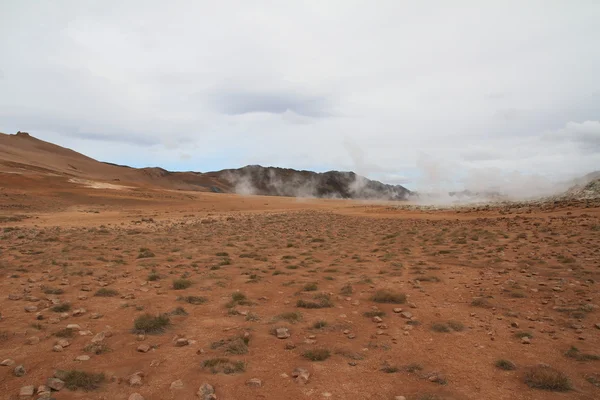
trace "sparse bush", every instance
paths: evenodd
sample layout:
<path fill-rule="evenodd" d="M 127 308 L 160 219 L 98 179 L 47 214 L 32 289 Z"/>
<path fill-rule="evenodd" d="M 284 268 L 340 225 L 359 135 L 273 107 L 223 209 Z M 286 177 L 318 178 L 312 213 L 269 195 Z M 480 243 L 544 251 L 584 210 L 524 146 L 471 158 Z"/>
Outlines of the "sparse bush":
<path fill-rule="evenodd" d="M 183 316 L 187 316 L 188 314 L 188 312 L 182 307 L 177 307 L 172 311 L 169 313 L 172 315 Z"/>
<path fill-rule="evenodd" d="M 134 322 L 134 331 L 140 333 L 144 333 L 153 334 L 162 333 L 170 324 L 170 320 L 167 314 L 163 314 L 155 316 L 147 313 L 138 317 Z"/>
<path fill-rule="evenodd" d="M 347 284 L 343 286 L 340 291 L 341 294 L 347 296 L 351 295 L 353 293 L 353 289 L 351 284 Z"/>
<path fill-rule="evenodd" d="M 421 364 L 415 363 L 411 363 L 405 367 L 406 371 L 410 373 L 415 373 L 415 372 L 423 370 L 423 366 Z"/>
<path fill-rule="evenodd" d="M 187 303 L 195 305 L 200 305 L 205 303 L 209 300 L 207 298 L 199 296 L 186 296 L 184 297 L 179 297 L 178 300 L 187 302 Z"/>
<path fill-rule="evenodd" d="M 225 352 L 229 354 L 232 354 L 239 355 L 248 353 L 248 347 L 246 342 L 241 338 L 237 338 L 227 344 Z"/>
<path fill-rule="evenodd" d="M 146 248 L 140 248 L 139 253 L 137 258 L 139 259 L 146 258 L 150 258 L 155 257 L 155 255 L 150 249 Z"/>
<path fill-rule="evenodd" d="M 315 283 L 308 283 L 304 285 L 303 290 L 304 291 L 314 291 L 318 290 L 318 285 Z"/>
<path fill-rule="evenodd" d="M 297 302 L 296 306 L 300 308 L 313 309 L 328 308 L 333 307 L 333 303 L 330 298 L 328 294 L 320 294 L 313 297 L 315 301 L 308 301 L 300 299 Z"/>
<path fill-rule="evenodd" d="M 160 279 L 160 275 L 157 273 L 155 272 L 153 272 L 149 274 L 147 278 L 148 281 L 156 281 Z"/>
<path fill-rule="evenodd" d="M 76 370 L 63 371 L 60 375 L 60 379 L 65 382 L 65 387 L 72 391 L 80 389 L 86 391 L 96 390 L 105 379 L 104 373 L 90 373 L 82 371 Z"/>
<path fill-rule="evenodd" d="M 94 295 L 94 296 L 99 297 L 113 297 L 118 295 L 119 294 L 116 290 L 107 288 L 100 288 Z"/>
<path fill-rule="evenodd" d="M 320 348 L 318 349 L 314 349 L 305 351 L 303 354 L 304 357 L 312 361 L 323 361 L 329 358 L 331 356 L 329 349 Z"/>
<path fill-rule="evenodd" d="M 528 369 L 524 377 L 524 381 L 529 387 L 534 388 L 552 391 L 557 391 L 561 392 L 568 391 L 572 389 L 571 383 L 568 377 L 561 372 L 551 367 L 544 365 L 538 365 Z"/>
<path fill-rule="evenodd" d="M 487 308 L 491 308 L 493 307 L 487 299 L 479 297 L 480 298 L 474 298 L 471 303 L 472 306 L 476 307 Z"/>
<path fill-rule="evenodd" d="M 400 371 L 400 369 L 398 367 L 389 365 L 384 365 L 381 369 L 382 372 L 389 373 L 395 373 Z"/>
<path fill-rule="evenodd" d="M 276 320 L 284 320 L 290 323 L 296 323 L 302 320 L 303 318 L 301 313 L 299 312 L 286 312 L 281 314 L 280 314 L 275 317 Z"/>
<path fill-rule="evenodd" d="M 190 280 L 186 279 L 177 279 L 173 281 L 173 289 L 176 290 L 181 290 L 189 288 L 192 284 L 192 283 Z"/>
<path fill-rule="evenodd" d="M 63 303 L 54 306 L 50 309 L 54 312 L 67 312 L 71 309 L 71 305 L 68 303 Z"/>
<path fill-rule="evenodd" d="M 512 362 L 508 360 L 504 359 L 500 359 L 495 362 L 495 366 L 500 369 L 508 371 L 510 370 L 514 370 L 516 369 L 516 365 Z"/>
<path fill-rule="evenodd" d="M 75 331 L 72 329 L 68 328 L 64 328 L 54 333 L 54 336 L 62 338 L 71 338 L 75 336 Z"/>
<path fill-rule="evenodd" d="M 109 352 L 111 350 L 107 344 L 103 343 L 91 343 L 84 347 L 84 351 L 98 355 Z"/>
<path fill-rule="evenodd" d="M 431 325 L 431 329 L 436 332 L 441 333 L 447 333 L 451 332 L 451 330 L 449 326 L 443 323 L 435 323 Z"/>
<path fill-rule="evenodd" d="M 402 293 L 397 292 L 393 292 L 389 290 L 378 290 L 371 298 L 372 301 L 379 303 L 400 304 L 404 304 L 406 301 L 406 295 Z"/>
<path fill-rule="evenodd" d="M 520 331 L 516 333 L 513 335 L 517 338 L 521 339 L 525 337 L 530 338 L 530 339 L 533 338 L 533 334 L 530 332 L 524 331 Z"/>
<path fill-rule="evenodd" d="M 571 346 L 571 347 L 565 354 L 566 357 L 572 358 L 578 361 L 589 361 L 600 360 L 600 356 L 594 354 L 582 353 L 577 347 L 573 346 Z"/>
<path fill-rule="evenodd" d="M 236 306 L 237 305 L 252 305 L 251 301 L 247 299 L 247 297 L 244 293 L 238 292 L 233 292 L 231 296 L 232 300 L 226 305 L 228 308 L 232 308 Z"/>
<path fill-rule="evenodd" d="M 319 321 L 318 321 L 313 324 L 313 328 L 316 329 L 321 329 L 327 326 L 329 324 L 325 321 L 321 320 Z"/>
<path fill-rule="evenodd" d="M 209 368 L 213 374 L 220 373 L 230 374 L 244 372 L 245 370 L 245 366 L 244 362 L 240 361 L 232 361 L 227 358 L 216 358 L 203 361 L 202 366 L 204 368 Z"/>
<path fill-rule="evenodd" d="M 463 331 L 464 330 L 464 326 L 461 322 L 455 321 L 448 321 L 447 323 L 449 327 L 453 330 L 457 332 Z"/>
<path fill-rule="evenodd" d="M 43 293 L 47 294 L 48 295 L 59 295 L 64 293 L 64 290 L 59 288 L 45 287 L 43 289 Z"/>

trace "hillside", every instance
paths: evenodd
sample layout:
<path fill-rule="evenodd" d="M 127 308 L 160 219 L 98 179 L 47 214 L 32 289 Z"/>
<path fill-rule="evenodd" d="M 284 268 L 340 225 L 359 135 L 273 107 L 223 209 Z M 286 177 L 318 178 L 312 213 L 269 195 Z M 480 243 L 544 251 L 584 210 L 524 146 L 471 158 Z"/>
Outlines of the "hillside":
<path fill-rule="evenodd" d="M 107 183 L 125 186 L 224 193 L 254 194 L 278 196 L 402 200 L 406 199 L 410 191 L 399 185 L 389 185 L 360 176 L 352 172 L 331 171 L 323 173 L 271 167 L 253 166 L 205 173 L 195 172 L 172 172 L 158 167 L 146 168 L 137 168 L 101 162 L 69 149 L 38 139 L 25 132 L 19 132 L 13 135 L 0 134 L 0 173 L 23 174 L 39 174 L 49 176 L 62 176 L 79 183 L 85 180 L 104 183 L 97 187 L 110 188 Z"/>

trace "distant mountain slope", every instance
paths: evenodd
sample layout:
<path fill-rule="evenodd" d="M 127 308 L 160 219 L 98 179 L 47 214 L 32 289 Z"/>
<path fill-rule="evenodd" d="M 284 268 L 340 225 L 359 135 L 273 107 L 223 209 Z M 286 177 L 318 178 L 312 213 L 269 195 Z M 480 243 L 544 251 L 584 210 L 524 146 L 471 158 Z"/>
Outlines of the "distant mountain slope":
<path fill-rule="evenodd" d="M 389 185 L 360 176 L 352 172 L 331 171 L 323 173 L 271 167 L 264 167 L 256 165 L 205 173 L 195 172 L 173 172 L 160 168 L 132 168 L 127 166 L 101 162 L 69 149 L 35 138 L 24 132 L 19 132 L 14 135 L 0 134 L 0 173 L 29 173 L 58 175 L 68 177 L 109 182 L 118 181 L 125 185 L 171 189 L 220 192 L 233 192 L 248 194 L 301 197 L 322 197 L 368 199 L 405 200 L 411 192 L 400 185 Z"/>
<path fill-rule="evenodd" d="M 274 167 L 265 167 L 258 165 L 250 165 L 239 169 L 230 169 L 206 173 L 206 175 L 213 176 L 231 183 L 235 191 L 239 193 L 298 197 L 322 197 L 368 199 L 406 200 L 411 192 L 402 186 L 398 185 L 390 185 L 368 179 L 351 172 L 330 171 L 321 173 Z"/>

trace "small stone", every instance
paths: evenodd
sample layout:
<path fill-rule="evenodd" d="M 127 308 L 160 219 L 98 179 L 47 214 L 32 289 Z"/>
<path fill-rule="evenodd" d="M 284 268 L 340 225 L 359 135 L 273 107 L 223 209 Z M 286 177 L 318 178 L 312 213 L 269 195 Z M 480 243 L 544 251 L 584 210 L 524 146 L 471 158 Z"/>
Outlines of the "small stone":
<path fill-rule="evenodd" d="M 104 332 L 100 332 L 94 336 L 91 340 L 92 343 L 99 343 L 103 341 L 106 337 L 106 333 Z"/>
<path fill-rule="evenodd" d="M 185 338 L 180 338 L 176 340 L 175 345 L 175 346 L 180 347 L 186 346 L 189 345 L 189 340 Z"/>
<path fill-rule="evenodd" d="M 62 346 L 58 345 L 54 345 L 52 349 L 55 352 L 61 352 L 65 349 Z"/>
<path fill-rule="evenodd" d="M 60 379 L 56 378 L 48 378 L 47 383 L 46 383 L 49 388 L 56 391 L 59 391 L 64 388 L 65 384 L 65 382 Z"/>
<path fill-rule="evenodd" d="M 18 294 L 9 294 L 8 297 L 9 300 L 14 300 L 12 301 L 21 300 L 22 298 L 22 296 Z"/>
<path fill-rule="evenodd" d="M 26 371 L 23 365 L 19 365 L 14 368 L 13 373 L 16 377 L 21 377 L 25 375 L 26 373 Z"/>
<path fill-rule="evenodd" d="M 521 343 L 524 344 L 531 344 L 531 339 L 528 337 L 524 337 L 521 339 Z"/>
<path fill-rule="evenodd" d="M 134 393 L 129 396 L 128 400 L 144 400 L 144 398 L 141 394 L 137 393 Z"/>
<path fill-rule="evenodd" d="M 19 397 L 23 398 L 32 397 L 35 391 L 35 387 L 32 385 L 27 385 L 29 386 L 25 386 L 21 387 L 19 394 Z"/>
<path fill-rule="evenodd" d="M 97 313 L 93 313 L 90 315 L 90 319 L 98 319 L 104 316 L 102 315 L 104 314 Z M 136 394 L 135 392 L 134 394 Z"/>
<path fill-rule="evenodd" d="M 51 388 L 45 385 L 40 385 L 37 389 L 37 394 L 39 397 L 39 399 L 49 399 L 51 395 Z"/>
<path fill-rule="evenodd" d="M 406 400 L 406 397 L 404 396 L 396 396 L 395 395 L 394 400 Z"/>
<path fill-rule="evenodd" d="M 515 328 L 519 328 L 519 323 L 515 321 L 514 321 L 512 322 L 511 323 L 511 327 Z"/>
<path fill-rule="evenodd" d="M 142 344 L 138 346 L 137 349 L 138 352 L 146 353 L 150 350 L 150 346 L 146 344 Z"/>
<path fill-rule="evenodd" d="M 91 357 L 87 355 L 80 355 L 75 358 L 75 361 L 86 361 L 90 360 Z"/>
<path fill-rule="evenodd" d="M 285 349 L 288 350 L 292 350 L 296 348 L 296 345 L 293 343 L 289 342 L 285 344 Z"/>
<path fill-rule="evenodd" d="M 135 387 L 143 386 L 142 385 L 142 374 L 138 372 L 136 373 L 135 373 L 128 378 L 128 382 L 130 386 Z"/>
<path fill-rule="evenodd" d="M 404 310 L 402 308 L 396 307 L 397 308 L 393 308 L 393 312 L 396 313 L 400 313 Z"/>
<path fill-rule="evenodd" d="M 80 325 L 76 324 L 68 324 L 66 328 L 72 330 L 77 330 L 77 331 L 81 330 L 81 329 Z"/>
<path fill-rule="evenodd" d="M 292 373 L 292 377 L 294 377 L 297 383 L 302 384 L 304 384 L 309 383 L 308 382 L 310 375 L 309 371 L 304 368 L 298 367 Z"/>
<path fill-rule="evenodd" d="M 83 315 L 87 312 L 84 308 L 81 308 L 74 310 L 72 313 L 73 316 L 79 316 Z"/>
<path fill-rule="evenodd" d="M 173 382 L 172 382 L 170 386 L 170 389 L 173 390 L 179 390 L 184 388 L 184 384 L 182 380 L 177 380 Z"/>
<path fill-rule="evenodd" d="M 4 359 L 0 364 L 0 366 L 11 366 L 15 364 L 15 361 L 11 359 Z"/>
<path fill-rule="evenodd" d="M 352 333 L 351 333 L 347 335 L 347 338 L 350 339 L 355 339 L 356 337 L 356 335 Z"/>
<path fill-rule="evenodd" d="M 405 311 L 403 312 L 401 312 L 400 315 L 402 318 L 408 319 L 412 319 L 413 316 L 412 313 Z"/>
<path fill-rule="evenodd" d="M 256 378 L 252 378 L 246 382 L 246 385 L 252 387 L 262 387 L 262 382 L 260 379 Z"/>
<path fill-rule="evenodd" d="M 69 347 L 71 343 L 66 339 L 61 339 L 57 341 L 56 344 L 59 345 L 64 348 Z"/>
<path fill-rule="evenodd" d="M 596 323 L 595 326 L 597 329 L 600 329 L 600 323 Z"/>
<path fill-rule="evenodd" d="M 276 330 L 276 334 L 277 338 L 281 339 L 285 339 L 290 337 L 289 330 L 286 328 L 277 328 Z"/>
<path fill-rule="evenodd" d="M 372 319 L 373 322 L 377 323 L 381 323 L 383 320 L 378 316 L 374 316 Z"/>
<path fill-rule="evenodd" d="M 32 336 L 32 337 L 27 338 L 25 342 L 28 345 L 34 345 L 39 343 L 40 342 L 40 338 L 36 336 Z"/>
<path fill-rule="evenodd" d="M 38 310 L 37 306 L 31 305 L 30 306 L 26 306 L 25 305 L 24 310 L 29 313 L 36 312 L 38 311 Z"/>
<path fill-rule="evenodd" d="M 216 400 L 217 398 L 214 387 L 211 385 L 207 383 L 203 383 L 198 390 L 197 395 L 200 399 L 201 400 Z"/>

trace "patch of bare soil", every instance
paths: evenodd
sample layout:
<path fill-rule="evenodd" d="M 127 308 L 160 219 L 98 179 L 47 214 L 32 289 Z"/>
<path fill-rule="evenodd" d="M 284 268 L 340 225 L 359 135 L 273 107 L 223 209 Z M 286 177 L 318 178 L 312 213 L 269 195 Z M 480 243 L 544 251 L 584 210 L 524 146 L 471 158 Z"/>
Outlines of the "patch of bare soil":
<path fill-rule="evenodd" d="M 48 180 L 30 186 L 14 184 L 0 193 L 0 363 L 0 391 L 6 399 L 37 398 L 46 391 L 58 399 L 140 399 L 206 399 L 402 399 L 416 400 L 435 399 L 600 399 L 600 322 L 598 282 L 600 278 L 600 206 L 595 203 L 568 203 L 445 210 L 404 209 L 345 201 L 297 201 L 290 199 L 162 191 L 108 191 Z"/>

